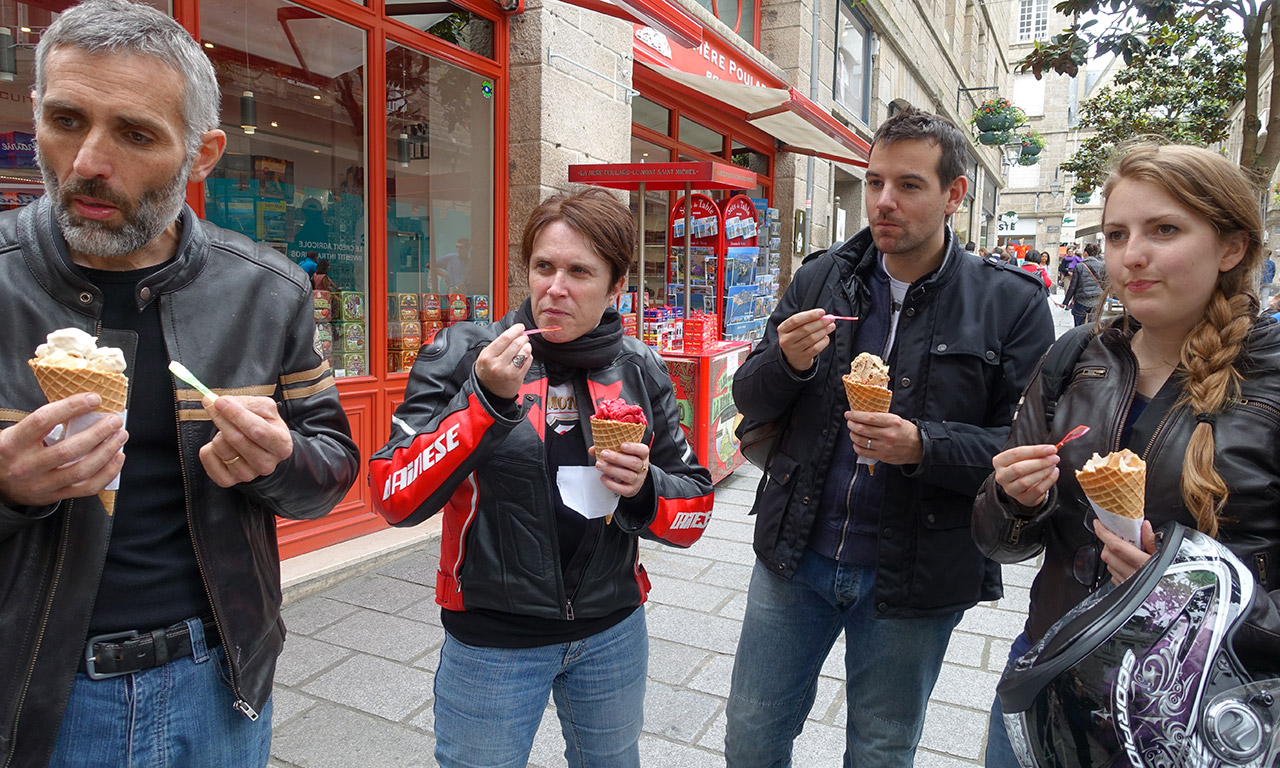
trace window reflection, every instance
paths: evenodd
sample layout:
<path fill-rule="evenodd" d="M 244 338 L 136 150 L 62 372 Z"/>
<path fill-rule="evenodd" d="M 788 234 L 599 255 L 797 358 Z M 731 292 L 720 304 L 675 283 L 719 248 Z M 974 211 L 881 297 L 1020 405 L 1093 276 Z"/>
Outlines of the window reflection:
<path fill-rule="evenodd" d="M 228 137 L 226 154 L 205 183 L 205 215 L 210 221 L 264 243 L 316 272 L 317 345 L 339 377 L 370 374 L 368 351 L 368 257 L 366 240 L 365 125 L 365 33 L 290 2 L 246 0 L 201 5 L 201 41 L 214 65 L 222 91 L 222 127 Z"/>
<path fill-rule="evenodd" d="M 447 0 L 438 0 L 428 3 L 417 0 L 386 0 L 384 13 L 389 17 L 482 56 L 494 59 L 494 22 Z"/>
<path fill-rule="evenodd" d="M 34 51 L 42 32 L 60 15 L 48 9 L 48 2 L 10 2 L 0 3 L 0 45 L 9 46 L 14 58 L 0 69 L 0 211 L 17 208 L 34 201 L 45 193 L 35 158 L 35 134 L 30 93 L 34 79 Z M 161 0 L 143 0 L 145 4 L 169 13 L 169 3 Z M 66 7 L 69 3 L 60 3 L 56 7 Z"/>
<path fill-rule="evenodd" d="M 492 319 L 493 211 L 493 84 L 489 79 L 408 48 L 393 44 L 387 47 L 387 191 L 388 372 L 408 371 L 420 345 L 430 341 L 439 329 L 457 322 L 487 323 Z"/>

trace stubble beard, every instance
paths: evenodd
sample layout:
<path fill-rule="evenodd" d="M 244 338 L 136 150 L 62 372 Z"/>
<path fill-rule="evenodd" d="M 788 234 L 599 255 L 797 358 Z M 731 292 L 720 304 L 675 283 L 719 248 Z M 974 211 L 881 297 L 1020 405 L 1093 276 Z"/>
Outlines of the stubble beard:
<path fill-rule="evenodd" d="M 37 161 L 47 194 L 51 200 L 55 216 L 68 247 L 73 251 L 104 259 L 121 258 L 139 250 L 160 236 L 167 226 L 177 219 L 184 202 L 186 182 L 195 157 L 189 158 L 177 174 L 162 187 L 145 190 L 136 202 L 128 200 L 110 189 L 104 181 L 97 178 L 83 179 L 63 184 L 51 170 L 37 147 Z M 119 209 L 123 222 L 117 225 L 82 217 L 74 212 L 71 199 L 76 196 L 85 196 L 106 202 Z"/>

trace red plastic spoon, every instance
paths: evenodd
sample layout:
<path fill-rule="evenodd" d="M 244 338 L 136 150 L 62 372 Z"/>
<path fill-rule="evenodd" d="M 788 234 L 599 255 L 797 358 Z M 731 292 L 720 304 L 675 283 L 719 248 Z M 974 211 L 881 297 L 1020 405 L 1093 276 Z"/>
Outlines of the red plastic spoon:
<path fill-rule="evenodd" d="M 536 328 L 525 331 L 523 335 L 528 336 L 534 335 L 546 332 L 552 332 L 562 330 L 561 326 L 551 326 L 543 328 Z"/>
<path fill-rule="evenodd" d="M 1082 424 L 1069 431 L 1055 446 L 1055 450 L 1059 450 L 1066 444 L 1086 434 L 1090 431 L 1090 427 Z"/>

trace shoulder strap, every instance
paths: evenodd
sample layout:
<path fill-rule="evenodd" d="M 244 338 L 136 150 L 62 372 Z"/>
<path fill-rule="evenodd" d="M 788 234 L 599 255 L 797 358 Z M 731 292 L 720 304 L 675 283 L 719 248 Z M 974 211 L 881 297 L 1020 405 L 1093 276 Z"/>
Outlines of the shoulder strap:
<path fill-rule="evenodd" d="M 1041 368 L 1042 392 L 1046 423 L 1052 426 L 1058 400 L 1069 383 L 1076 363 L 1093 337 L 1093 328 L 1087 324 L 1071 329 L 1054 343 L 1047 352 Z"/>

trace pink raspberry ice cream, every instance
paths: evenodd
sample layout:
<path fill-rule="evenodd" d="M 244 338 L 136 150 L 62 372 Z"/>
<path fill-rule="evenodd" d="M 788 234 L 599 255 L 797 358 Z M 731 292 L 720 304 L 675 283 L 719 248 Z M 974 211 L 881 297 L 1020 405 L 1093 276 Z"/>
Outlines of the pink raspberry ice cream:
<path fill-rule="evenodd" d="M 629 404 L 621 399 L 610 399 L 601 401 L 594 416 L 595 419 L 635 424 L 648 424 L 642 406 Z"/>

